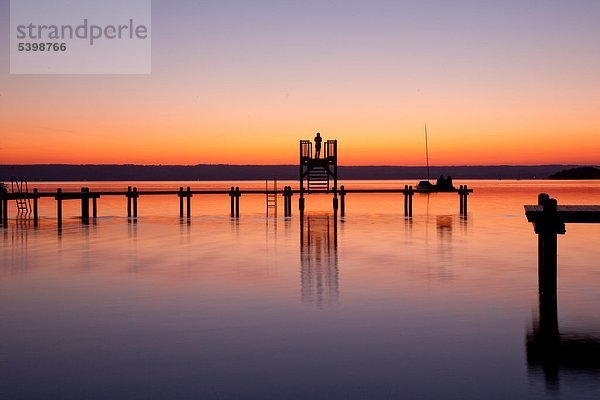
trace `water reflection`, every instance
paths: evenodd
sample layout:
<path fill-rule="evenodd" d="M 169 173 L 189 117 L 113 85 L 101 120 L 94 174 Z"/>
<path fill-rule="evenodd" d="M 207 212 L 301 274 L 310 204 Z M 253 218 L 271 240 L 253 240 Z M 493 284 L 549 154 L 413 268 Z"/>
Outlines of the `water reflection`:
<path fill-rule="evenodd" d="M 5 240 L 5 249 L 10 255 L 10 262 L 5 265 L 2 265 L 1 270 L 11 273 L 25 272 L 28 268 L 28 257 L 27 248 L 30 230 L 32 228 L 26 219 L 18 218 L 9 233 L 9 229 L 3 229 Z M 7 240 L 10 235 L 10 242 Z M 8 246 L 7 243 L 11 243 Z"/>
<path fill-rule="evenodd" d="M 596 378 L 600 376 L 600 337 L 594 336 L 585 332 L 575 332 L 561 333 L 559 329 L 557 295 L 556 289 L 540 288 L 539 303 L 539 317 L 533 320 L 532 327 L 527 331 L 526 351 L 528 370 L 531 375 L 542 372 L 545 380 L 547 389 L 552 390 L 558 390 L 560 379 L 560 371 L 593 374 Z"/>
<path fill-rule="evenodd" d="M 452 263 L 453 243 L 452 239 L 453 229 L 453 216 L 449 215 L 438 215 L 436 218 L 436 223 L 438 244 L 439 266 L 439 278 L 443 280 L 449 280 L 454 279 L 454 274 L 452 271 Z"/>
<path fill-rule="evenodd" d="M 306 303 L 313 303 L 320 307 L 338 302 L 339 296 L 339 278 L 337 236 L 337 216 L 328 214 L 316 214 L 312 215 L 301 215 L 300 220 L 301 262 L 301 300 Z"/>

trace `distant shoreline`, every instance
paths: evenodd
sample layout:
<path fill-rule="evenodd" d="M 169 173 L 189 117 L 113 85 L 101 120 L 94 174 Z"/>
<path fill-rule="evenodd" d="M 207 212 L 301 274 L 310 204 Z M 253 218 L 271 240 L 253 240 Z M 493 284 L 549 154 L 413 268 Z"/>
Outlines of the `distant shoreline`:
<path fill-rule="evenodd" d="M 45 182 L 50 181 L 224 181 L 235 181 L 271 179 L 275 177 L 281 180 L 298 180 L 298 166 L 294 165 L 207 165 L 184 166 L 172 165 L 83 165 L 61 164 L 30 164 L 28 165 L 0 165 L 0 181 L 10 181 L 11 176 L 24 177 L 31 181 Z M 580 167 L 580 165 L 570 165 L 554 164 L 552 165 L 518 166 L 501 165 L 489 166 L 434 166 L 430 168 L 430 179 L 435 179 L 441 175 L 451 176 L 455 179 L 548 179 L 551 175 L 566 169 Z M 339 180 L 361 180 L 426 179 L 426 167 L 398 166 L 339 166 Z"/>

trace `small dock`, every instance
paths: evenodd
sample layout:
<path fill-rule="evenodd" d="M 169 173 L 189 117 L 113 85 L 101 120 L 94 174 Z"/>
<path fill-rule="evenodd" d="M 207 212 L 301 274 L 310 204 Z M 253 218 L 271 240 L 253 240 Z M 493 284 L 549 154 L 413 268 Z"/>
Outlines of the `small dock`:
<path fill-rule="evenodd" d="M 290 186 L 286 186 L 281 190 L 242 190 L 238 187 L 232 187 L 228 190 L 193 190 L 189 187 L 181 187 L 177 190 L 140 190 L 136 187 L 129 186 L 127 190 L 117 191 L 92 191 L 87 187 L 83 187 L 77 192 L 65 192 L 60 188 L 51 192 L 41 192 L 36 188 L 30 193 L 10 193 L 4 188 L 0 194 L 0 221 L 2 227 L 7 227 L 9 222 L 9 201 L 30 200 L 33 207 L 24 214 L 20 210 L 18 215 L 32 219 L 34 226 L 39 225 L 39 199 L 52 199 L 56 201 L 56 211 L 57 225 L 61 228 L 63 219 L 63 201 L 79 201 L 81 205 L 81 216 L 82 223 L 86 224 L 98 218 L 100 199 L 108 197 L 123 197 L 127 198 L 126 214 L 130 221 L 134 222 L 139 215 L 141 198 L 148 196 L 171 196 L 179 199 L 179 217 L 191 219 L 192 213 L 192 198 L 196 196 L 221 196 L 229 200 L 230 206 L 230 217 L 235 218 L 240 218 L 240 205 L 242 196 L 272 196 L 276 201 L 280 196 L 283 200 L 285 217 L 292 217 L 292 197 L 299 194 L 303 196 L 311 194 L 326 194 L 335 195 L 334 199 L 340 199 L 333 203 L 335 213 L 339 211 L 341 216 L 345 216 L 347 203 L 346 196 L 350 194 L 398 194 L 404 196 L 404 216 L 410 218 L 413 214 L 413 197 L 416 193 L 412 187 L 407 185 L 403 188 L 369 189 L 346 189 L 343 184 L 339 189 L 329 192 L 294 189 Z M 459 195 L 459 213 L 465 217 L 468 213 L 467 196 L 474 191 L 465 185 L 454 191 L 439 193 L 451 193 Z M 304 204 L 299 202 L 300 213 L 304 213 Z"/>
<path fill-rule="evenodd" d="M 557 286 L 557 235 L 564 235 L 566 231 L 566 223 L 600 223 L 600 205 L 563 205 L 559 206 L 557 200 L 552 198 L 547 193 L 539 193 L 538 198 L 538 205 L 524 205 L 527 220 L 533 224 L 535 232 L 538 236 L 538 274 L 540 295 L 546 292 L 555 293 Z"/>
<path fill-rule="evenodd" d="M 538 205 L 524 205 L 527 220 L 534 224 L 534 230 L 538 237 L 538 281 L 539 303 L 539 318 L 534 323 L 534 328 L 527 335 L 526 351 L 528 366 L 532 368 L 541 367 L 548 384 L 557 385 L 559 381 L 558 377 L 560 369 L 600 368 L 600 339 L 586 333 L 561 334 L 558 321 L 557 274 L 557 235 L 566 235 L 566 224 L 573 223 L 600 223 L 600 205 L 558 205 L 557 200 L 552 198 L 547 194 L 541 192 L 538 196 Z"/>

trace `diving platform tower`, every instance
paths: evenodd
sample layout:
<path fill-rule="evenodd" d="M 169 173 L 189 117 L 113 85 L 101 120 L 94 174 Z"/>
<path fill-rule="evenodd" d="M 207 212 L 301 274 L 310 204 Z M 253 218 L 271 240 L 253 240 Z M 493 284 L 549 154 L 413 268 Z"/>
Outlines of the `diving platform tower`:
<path fill-rule="evenodd" d="M 313 156 L 313 142 L 309 140 L 300 140 L 299 186 L 300 190 L 299 208 L 302 213 L 305 207 L 305 202 L 304 195 L 314 193 L 323 193 L 327 194 L 332 192 L 334 196 L 333 201 L 333 206 L 334 210 L 338 210 L 338 180 L 337 147 L 337 140 L 330 140 L 324 141 L 322 150 L 320 134 L 316 134 L 319 141 L 315 141 L 315 152 Z"/>

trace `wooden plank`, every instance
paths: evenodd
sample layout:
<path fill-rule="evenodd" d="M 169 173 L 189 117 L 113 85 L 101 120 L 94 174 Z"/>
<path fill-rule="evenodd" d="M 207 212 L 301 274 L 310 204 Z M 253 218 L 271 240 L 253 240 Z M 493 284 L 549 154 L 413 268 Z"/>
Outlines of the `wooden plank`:
<path fill-rule="evenodd" d="M 565 223 L 600 223 L 600 205 L 558 205 L 557 210 L 558 216 L 561 221 Z M 535 205 L 526 205 L 525 210 L 526 216 L 529 222 L 535 222 L 542 218 L 543 218 L 543 206 Z"/>

